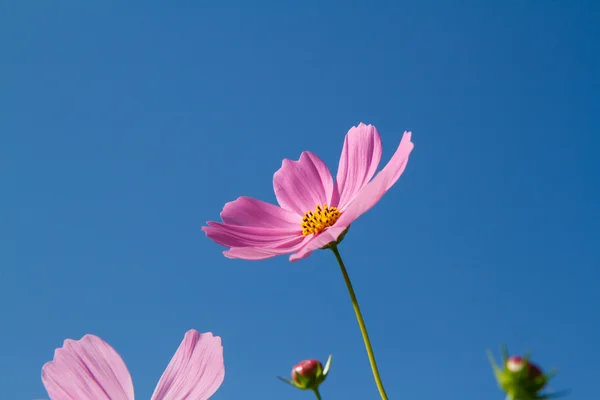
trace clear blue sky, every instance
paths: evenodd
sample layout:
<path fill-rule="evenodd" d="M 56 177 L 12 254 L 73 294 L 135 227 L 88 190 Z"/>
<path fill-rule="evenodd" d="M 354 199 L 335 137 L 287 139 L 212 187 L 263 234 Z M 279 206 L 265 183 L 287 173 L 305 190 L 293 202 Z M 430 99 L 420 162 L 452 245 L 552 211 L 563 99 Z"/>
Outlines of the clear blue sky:
<path fill-rule="evenodd" d="M 298 391 L 276 380 L 301 359 L 334 357 L 332 372 L 322 391 L 325 399 L 376 399 L 377 393 L 345 286 L 332 254 L 322 251 L 294 265 L 284 257 L 261 262 L 230 260 L 199 230 L 206 220 L 216 220 L 224 203 L 244 194 L 273 202 L 272 177 L 284 157 L 296 159 L 304 149 L 318 153 L 335 171 L 346 130 L 361 121 L 377 125 L 384 143 L 383 163 L 392 155 L 404 130 L 412 130 L 415 147 L 406 172 L 379 205 L 355 223 L 341 248 L 361 302 L 388 392 L 392 399 L 502 399 L 484 353 L 505 341 L 514 352 L 530 349 L 544 368 L 561 367 L 554 389 L 573 388 L 573 400 L 596 397 L 600 372 L 599 210 L 600 6 L 591 1 L 443 1 L 322 3 L 310 0 L 294 5 L 290 2 L 182 2 L 159 5 L 154 2 L 5 2 L 0 9 L 0 176 L 4 192 L 0 198 L 0 391 L 3 400 L 46 398 L 39 371 L 63 340 L 93 333 L 106 339 L 122 355 L 132 373 L 138 399 L 147 399 L 187 329 L 210 330 L 224 339 L 226 379 L 214 399 L 311 399 L 311 394 Z"/>

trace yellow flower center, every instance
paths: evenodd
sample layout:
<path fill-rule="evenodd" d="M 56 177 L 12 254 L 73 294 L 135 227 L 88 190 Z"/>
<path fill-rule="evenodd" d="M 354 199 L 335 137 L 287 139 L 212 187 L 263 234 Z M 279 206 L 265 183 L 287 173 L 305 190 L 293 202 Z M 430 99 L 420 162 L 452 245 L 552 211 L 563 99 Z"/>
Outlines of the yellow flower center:
<path fill-rule="evenodd" d="M 317 234 L 323 232 L 328 227 L 334 225 L 341 215 L 340 211 L 335 207 L 329 207 L 325 204 L 321 205 L 317 205 L 315 211 L 310 211 L 306 212 L 302 220 L 302 233 L 304 236 L 312 234 Z"/>

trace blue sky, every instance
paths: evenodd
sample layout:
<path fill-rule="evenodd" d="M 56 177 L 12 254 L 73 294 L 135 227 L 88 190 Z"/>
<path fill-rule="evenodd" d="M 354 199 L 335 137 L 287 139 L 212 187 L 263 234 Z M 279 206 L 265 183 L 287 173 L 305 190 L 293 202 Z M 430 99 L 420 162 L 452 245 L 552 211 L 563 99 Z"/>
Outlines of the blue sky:
<path fill-rule="evenodd" d="M 478 1 L 348 2 L 343 6 L 330 2 L 181 2 L 169 5 L 152 2 L 5 2 L 0 11 L 0 175 L 4 190 L 0 200 L 0 388 L 3 400 L 46 398 L 39 371 L 63 340 L 93 333 L 104 338 L 122 355 L 132 373 L 138 399 L 148 398 L 187 329 L 210 330 L 224 339 L 227 378 L 213 399 L 310 399 L 312 394 L 297 391 L 276 380 L 301 359 L 334 357 L 331 375 L 322 390 L 324 399 L 376 399 L 377 393 L 344 283 L 331 253 L 321 251 L 293 265 L 284 257 L 261 262 L 230 260 L 199 230 L 206 220 L 216 219 L 224 203 L 244 194 L 273 202 L 272 177 L 284 157 L 296 159 L 303 150 L 315 151 L 335 170 L 346 130 L 361 121 L 378 126 L 388 161 L 404 130 L 412 130 L 415 147 L 405 174 L 377 206 L 355 223 L 341 248 L 365 315 L 388 394 L 392 399 L 502 399 L 484 354 L 504 341 L 515 353 L 530 349 L 542 367 L 562 369 L 552 387 L 573 389 L 572 399 L 597 396 L 600 324 L 599 255 L 600 198 L 598 148 L 600 89 L 598 49 L 600 6 L 590 1 Z"/>

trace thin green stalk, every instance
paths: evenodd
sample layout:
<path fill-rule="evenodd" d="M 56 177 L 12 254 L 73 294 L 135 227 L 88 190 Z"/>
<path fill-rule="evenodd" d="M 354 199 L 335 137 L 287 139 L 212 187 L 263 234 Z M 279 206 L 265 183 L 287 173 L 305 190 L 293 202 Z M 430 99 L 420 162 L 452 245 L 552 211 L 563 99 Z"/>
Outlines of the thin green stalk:
<path fill-rule="evenodd" d="M 314 392 L 318 400 L 322 400 L 318 388 L 314 389 Z"/>
<path fill-rule="evenodd" d="M 373 374 L 382 400 L 388 400 L 388 398 L 381 380 L 373 351 L 367 331 L 353 287 L 349 276 L 337 247 L 337 245 L 333 245 L 331 248 L 338 262 L 347 287 L 362 335 L 367 352 Z"/>

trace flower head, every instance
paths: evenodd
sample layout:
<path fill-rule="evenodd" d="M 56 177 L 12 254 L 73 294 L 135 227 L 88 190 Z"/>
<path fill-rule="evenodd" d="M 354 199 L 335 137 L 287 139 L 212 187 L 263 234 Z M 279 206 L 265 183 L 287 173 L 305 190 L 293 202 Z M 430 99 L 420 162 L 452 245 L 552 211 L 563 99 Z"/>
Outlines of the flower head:
<path fill-rule="evenodd" d="M 307 257 L 313 251 L 338 242 L 353 221 L 372 208 L 398 179 L 404 171 L 413 147 L 410 132 L 405 132 L 398 148 L 386 166 L 375 176 L 382 154 L 381 140 L 376 127 L 362 123 L 350 129 L 345 138 L 335 182 L 329 169 L 318 156 L 310 152 L 303 152 L 297 161 L 284 159 L 281 168 L 274 174 L 273 183 L 278 206 L 248 197 L 240 197 L 234 201 L 226 203 L 220 215 L 223 222 L 209 221 L 203 230 L 209 238 L 230 249 L 224 252 L 225 257 L 252 260 L 264 259 L 291 253 L 290 262 Z"/>
<path fill-rule="evenodd" d="M 134 392 L 132 380 L 128 370 L 119 354 L 107 343 L 97 336 L 87 334 L 79 341 L 69 339 L 65 340 L 63 347 L 56 350 L 53 361 L 46 363 L 42 369 L 42 380 L 51 400 L 134 400 Z M 166 400 L 177 399 L 202 400 L 209 399 L 220 386 L 224 378 L 223 349 L 220 338 L 208 333 L 201 334 L 194 330 L 189 330 L 183 340 L 159 381 L 151 400 Z"/>

